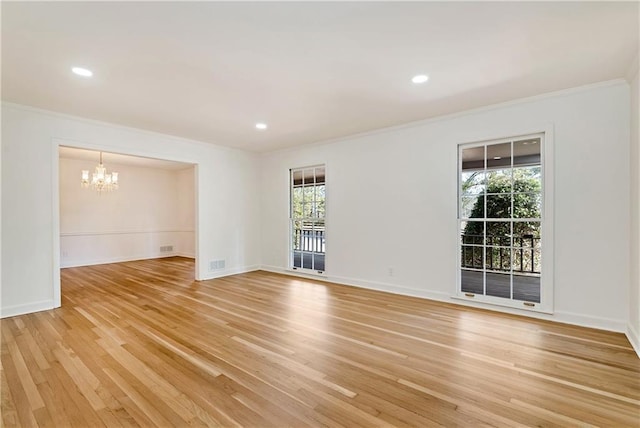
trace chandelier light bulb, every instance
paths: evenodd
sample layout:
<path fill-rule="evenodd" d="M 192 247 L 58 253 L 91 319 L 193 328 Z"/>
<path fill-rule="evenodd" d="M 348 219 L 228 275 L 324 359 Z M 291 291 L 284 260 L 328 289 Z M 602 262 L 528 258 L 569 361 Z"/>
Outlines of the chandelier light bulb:
<path fill-rule="evenodd" d="M 90 184 L 89 175 L 89 171 L 87 170 L 82 170 L 81 186 L 84 188 L 88 188 Z"/>
<path fill-rule="evenodd" d="M 102 152 L 100 152 L 100 158 L 99 163 L 96 167 L 89 181 L 89 170 L 82 170 L 81 177 L 81 185 L 83 188 L 87 188 L 91 187 L 98 192 L 117 190 L 118 188 L 118 173 L 114 172 L 108 173 L 102 161 Z"/>

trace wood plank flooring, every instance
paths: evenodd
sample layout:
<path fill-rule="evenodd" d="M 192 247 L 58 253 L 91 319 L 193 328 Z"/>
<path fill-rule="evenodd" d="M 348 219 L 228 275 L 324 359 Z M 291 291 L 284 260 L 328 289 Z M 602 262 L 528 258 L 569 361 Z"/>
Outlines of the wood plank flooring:
<path fill-rule="evenodd" d="M 184 257 L 62 269 L 63 306 L 59 309 L 2 320 L 1 389 L 2 425 L 9 426 L 245 426 L 249 427 L 350 426 L 640 426 L 640 362 L 624 335 L 529 319 L 258 271 L 200 283 L 193 280 L 193 261 Z"/>

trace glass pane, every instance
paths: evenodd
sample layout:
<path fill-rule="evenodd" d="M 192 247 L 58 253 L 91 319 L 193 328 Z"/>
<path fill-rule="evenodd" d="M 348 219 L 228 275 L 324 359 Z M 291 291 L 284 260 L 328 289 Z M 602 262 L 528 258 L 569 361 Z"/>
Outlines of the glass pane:
<path fill-rule="evenodd" d="M 484 160 L 485 149 L 483 145 L 479 147 L 466 148 L 462 150 L 462 171 L 479 170 L 484 170 L 485 165 Z"/>
<path fill-rule="evenodd" d="M 312 169 L 305 169 L 303 173 L 303 183 L 306 185 L 313 184 L 315 183 L 314 174 L 314 170 Z"/>
<path fill-rule="evenodd" d="M 486 218 L 511 218 L 511 194 L 501 194 L 499 195 L 487 195 L 486 212 Z"/>
<path fill-rule="evenodd" d="M 541 244 L 541 226 L 540 222 L 513 222 L 513 247 L 525 247 L 532 248 L 530 247 L 540 248 Z"/>
<path fill-rule="evenodd" d="M 484 196 L 463 196 L 461 199 L 461 204 L 460 211 L 461 218 L 484 218 Z"/>
<path fill-rule="evenodd" d="M 540 192 L 541 190 L 542 173 L 541 166 L 531 166 L 516 168 L 513 169 L 514 181 L 514 192 Z"/>
<path fill-rule="evenodd" d="M 312 246 L 310 251 L 313 251 L 317 253 L 325 253 L 325 224 L 324 220 L 315 220 L 312 222 L 310 222 L 309 227 L 312 231 L 312 235 L 310 239 L 312 240 Z"/>
<path fill-rule="evenodd" d="M 472 246 L 464 245 L 461 250 L 461 267 L 481 269 L 483 268 L 483 257 L 484 251 L 483 247 L 476 246 Z"/>
<path fill-rule="evenodd" d="M 538 248 L 513 248 L 513 256 L 512 265 L 514 273 L 520 273 L 541 274 L 541 250 Z"/>
<path fill-rule="evenodd" d="M 303 189 L 303 195 L 304 201 L 302 217 L 307 218 L 313 216 L 313 210 L 314 206 L 313 205 L 315 189 L 313 186 L 307 187 L 305 186 Z"/>
<path fill-rule="evenodd" d="M 492 273 L 486 272 L 486 295 L 507 298 L 511 298 L 511 287 L 510 283 L 511 279 L 511 275 L 508 273 Z"/>
<path fill-rule="evenodd" d="M 487 168 L 506 167 L 511 167 L 511 142 L 505 143 L 489 145 L 487 147 Z"/>
<path fill-rule="evenodd" d="M 295 186 L 302 185 L 302 180 L 303 174 L 302 176 L 302 171 L 298 170 L 299 171 L 292 171 L 292 177 L 293 185 Z"/>
<path fill-rule="evenodd" d="M 325 183 L 325 168 L 323 167 L 318 167 L 320 168 L 315 168 L 315 178 L 316 183 Z"/>
<path fill-rule="evenodd" d="M 533 139 L 528 139 L 514 142 L 513 153 L 514 159 L 513 166 L 528 165 L 540 165 L 541 161 L 541 149 L 540 138 L 535 138 Z"/>
<path fill-rule="evenodd" d="M 509 168 L 505 169 L 501 169 L 493 170 L 487 173 L 487 193 L 497 193 L 495 194 L 510 193 L 512 190 L 512 170 Z"/>
<path fill-rule="evenodd" d="M 511 225 L 510 221 L 503 221 L 501 222 L 487 222 L 486 230 L 487 240 L 487 245 L 498 246 L 511 246 Z"/>
<path fill-rule="evenodd" d="M 302 266 L 302 253 L 294 251 L 293 254 L 293 267 L 301 268 Z"/>
<path fill-rule="evenodd" d="M 489 271 L 498 271 L 509 272 L 511 268 L 511 248 L 499 247 L 486 247 L 485 268 Z"/>
<path fill-rule="evenodd" d="M 313 269 L 313 261 L 312 254 L 308 253 L 302 253 L 302 267 L 305 269 Z"/>
<path fill-rule="evenodd" d="M 314 254 L 313 257 L 314 270 L 321 271 L 325 271 L 325 255 L 323 254 Z"/>
<path fill-rule="evenodd" d="M 471 244 L 480 245 L 484 244 L 484 222 L 480 221 L 466 221 L 461 223 L 461 244 Z"/>
<path fill-rule="evenodd" d="M 513 198 L 514 218 L 541 218 L 541 193 L 514 193 Z"/>
<path fill-rule="evenodd" d="M 321 218 L 325 217 L 325 185 L 320 185 L 315 187 L 315 216 Z"/>
<path fill-rule="evenodd" d="M 300 232 L 301 237 L 300 240 L 300 249 L 304 251 L 312 251 L 313 240 L 312 237 L 312 230 L 306 225 L 305 224 Z"/>
<path fill-rule="evenodd" d="M 316 235 L 318 240 L 317 242 L 317 246 L 316 251 L 319 253 L 325 253 L 325 231 L 323 226 L 321 229 L 316 230 Z"/>
<path fill-rule="evenodd" d="M 292 217 L 297 218 L 302 217 L 303 211 L 303 188 L 299 187 L 292 188 Z"/>
<path fill-rule="evenodd" d="M 473 195 L 477 195 L 483 193 L 485 188 L 485 180 L 486 176 L 484 172 L 480 171 L 469 171 L 467 172 L 462 172 L 461 177 L 461 190 L 462 194 Z"/>
<path fill-rule="evenodd" d="M 538 276 L 515 274 L 513 276 L 513 299 L 526 301 L 540 303 L 541 299 L 540 286 L 540 277 Z"/>
<path fill-rule="evenodd" d="M 322 244 L 321 245 L 322 235 L 322 230 L 318 229 L 316 225 L 314 223 L 310 238 L 311 240 L 311 251 L 315 252 L 319 252 L 321 248 Z"/>
<path fill-rule="evenodd" d="M 472 293 L 481 295 L 484 294 L 484 288 L 483 284 L 484 276 L 484 272 L 478 271 L 473 271 L 462 269 L 461 272 L 461 288 L 462 292 Z"/>
<path fill-rule="evenodd" d="M 541 274 L 542 269 L 541 268 L 541 250 L 539 249 L 534 249 L 532 253 L 533 255 L 533 272 L 538 273 L 536 274 Z"/>
<path fill-rule="evenodd" d="M 302 222 L 300 221 L 295 221 L 293 222 L 292 231 L 292 248 L 295 250 L 300 250 L 302 245 Z"/>
<path fill-rule="evenodd" d="M 522 267 L 524 263 L 524 253 L 522 249 L 520 248 L 513 248 L 512 251 L 512 269 L 514 273 L 519 273 L 523 272 L 523 268 Z"/>

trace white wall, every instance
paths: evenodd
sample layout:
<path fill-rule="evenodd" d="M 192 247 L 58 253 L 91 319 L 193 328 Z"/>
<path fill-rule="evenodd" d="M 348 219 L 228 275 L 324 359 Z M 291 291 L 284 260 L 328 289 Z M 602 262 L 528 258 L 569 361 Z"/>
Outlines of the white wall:
<path fill-rule="evenodd" d="M 61 158 L 59 164 L 60 190 L 60 223 L 61 267 L 76 266 L 177 255 L 195 256 L 194 223 L 195 214 L 193 192 L 194 186 L 193 167 L 182 170 L 172 170 L 116 164 L 106 161 L 107 170 L 119 172 L 122 185 L 118 191 L 99 193 L 91 189 L 82 189 L 79 183 L 80 172 L 84 169 L 93 171 L 98 159 L 96 151 L 96 161 Z M 160 252 L 160 246 L 173 246 L 174 250 L 170 252 Z"/>
<path fill-rule="evenodd" d="M 552 125 L 555 139 L 555 297 L 555 314 L 550 315 L 526 313 L 556 320 L 623 331 L 627 325 L 629 277 L 629 86 L 623 80 L 444 118 L 319 145 L 268 154 L 263 157 L 262 182 L 262 263 L 264 269 L 283 272 L 287 264 L 287 239 L 288 168 L 327 163 L 327 278 L 334 281 L 454 302 L 450 297 L 455 290 L 457 247 L 456 200 L 457 188 L 457 144 L 522 134 Z M 393 267 L 394 275 L 389 277 L 388 267 Z"/>
<path fill-rule="evenodd" d="M 2 104 L 2 115 L 2 291 L 2 317 L 51 308 L 59 304 L 56 283 L 60 279 L 55 270 L 59 263 L 59 251 L 58 207 L 56 203 L 58 161 L 57 144 L 67 145 L 197 164 L 197 242 L 198 254 L 196 278 L 203 279 L 256 268 L 259 262 L 259 208 L 257 183 L 259 179 L 258 158 L 253 154 L 198 142 L 40 111 L 11 104 Z M 225 271 L 209 272 L 209 260 L 226 259 Z"/>
<path fill-rule="evenodd" d="M 630 154 L 631 176 L 631 247 L 630 256 L 631 276 L 629 296 L 629 324 L 627 334 L 640 356 L 640 119 L 640 111 L 639 107 L 640 87 L 639 79 L 640 73 L 636 70 L 635 76 L 631 81 L 631 147 Z"/>
<path fill-rule="evenodd" d="M 177 255 L 195 258 L 195 214 L 194 209 L 195 205 L 194 168 L 189 168 L 176 171 L 176 184 L 178 193 L 174 202 L 177 210 L 175 221 L 177 232 L 176 246 L 175 249 Z"/>

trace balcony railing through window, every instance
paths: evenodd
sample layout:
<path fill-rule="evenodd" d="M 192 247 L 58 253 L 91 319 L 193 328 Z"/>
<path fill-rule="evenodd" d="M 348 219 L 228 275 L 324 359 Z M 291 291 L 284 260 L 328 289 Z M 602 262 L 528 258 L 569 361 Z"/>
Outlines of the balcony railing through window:
<path fill-rule="evenodd" d="M 310 229 L 295 229 L 293 232 L 293 267 L 297 268 L 312 269 L 318 271 L 325 271 L 325 230 L 312 228 Z"/>
<path fill-rule="evenodd" d="M 540 245 L 540 238 L 533 235 L 526 235 L 517 237 L 513 237 L 513 246 L 503 246 L 503 237 L 494 237 L 488 236 L 463 234 L 462 259 L 462 268 L 481 269 L 485 269 L 494 271 L 537 274 L 541 274 Z M 476 244 L 486 239 L 486 246 Z M 486 253 L 483 258 L 483 249 L 486 249 Z"/>
<path fill-rule="evenodd" d="M 294 250 L 297 251 L 313 252 L 318 253 L 325 253 L 325 231 L 316 229 L 309 230 L 307 229 L 298 229 L 294 231 Z"/>

